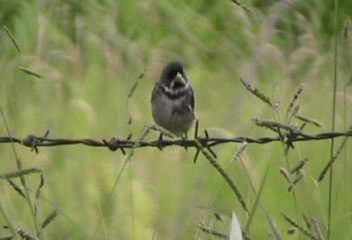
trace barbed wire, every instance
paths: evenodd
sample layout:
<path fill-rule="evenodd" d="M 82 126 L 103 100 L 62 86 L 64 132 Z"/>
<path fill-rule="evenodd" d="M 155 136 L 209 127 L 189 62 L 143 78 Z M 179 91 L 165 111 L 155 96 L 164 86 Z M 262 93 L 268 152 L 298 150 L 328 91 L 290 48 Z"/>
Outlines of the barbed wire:
<path fill-rule="evenodd" d="M 207 133 L 205 137 L 199 137 L 197 136 L 193 139 L 161 139 L 149 141 L 141 141 L 137 142 L 129 137 L 122 139 L 114 137 L 109 140 L 104 139 L 100 140 L 87 138 L 74 139 L 64 138 L 48 138 L 49 131 L 42 137 L 31 134 L 23 138 L 8 136 L 0 136 L 0 143 L 17 143 L 30 148 L 38 153 L 38 147 L 51 147 L 65 145 L 73 145 L 80 144 L 92 147 L 106 147 L 113 151 L 120 149 L 124 154 L 124 149 L 149 147 L 162 148 L 172 146 L 180 146 L 186 148 L 198 148 L 196 143 L 200 143 L 203 146 L 209 148 L 220 144 L 233 143 L 241 143 L 245 142 L 249 144 L 255 143 L 258 144 L 264 144 L 272 142 L 284 141 L 288 146 L 295 142 L 322 140 L 330 139 L 340 137 L 352 137 L 352 130 L 336 132 L 325 132 L 312 135 L 296 132 L 292 132 L 284 137 L 282 136 L 252 137 L 243 136 L 230 138 L 209 137 Z"/>

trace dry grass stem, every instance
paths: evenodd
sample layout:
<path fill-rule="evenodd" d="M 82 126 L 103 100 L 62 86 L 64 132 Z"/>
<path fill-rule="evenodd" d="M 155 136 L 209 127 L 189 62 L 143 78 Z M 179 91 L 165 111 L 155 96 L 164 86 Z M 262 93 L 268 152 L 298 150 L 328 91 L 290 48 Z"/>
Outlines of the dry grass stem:
<path fill-rule="evenodd" d="M 308 163 L 308 158 L 306 158 L 304 159 L 298 163 L 298 165 L 291 169 L 290 172 L 291 174 L 298 173 L 305 165 L 307 161 Z"/>
<path fill-rule="evenodd" d="M 31 174 L 36 173 L 41 173 L 42 171 L 42 170 L 35 168 L 31 168 L 27 169 L 21 169 L 21 170 L 9 173 L 3 174 L 0 175 L 0 179 L 7 179 L 20 177 L 22 176 Z"/>
<path fill-rule="evenodd" d="M 299 173 L 299 174 L 293 181 L 292 183 L 288 188 L 289 193 L 297 184 L 304 176 L 304 175 L 303 173 Z"/>
<path fill-rule="evenodd" d="M 333 156 L 327 164 L 323 169 L 321 173 L 318 178 L 318 182 L 321 182 L 324 178 L 327 172 L 338 157 L 344 148 L 347 142 L 348 138 L 347 135 L 343 140 L 334 156 Z M 349 129 L 351 130 L 351 126 Z"/>
<path fill-rule="evenodd" d="M 25 73 L 27 74 L 35 77 L 41 79 L 42 77 L 41 75 L 31 70 L 27 69 L 23 67 L 19 67 L 19 71 L 20 70 Z"/>
<path fill-rule="evenodd" d="M 311 221 L 314 229 L 316 233 L 319 240 L 324 240 L 324 237 L 322 233 L 320 225 L 317 219 L 315 218 L 311 218 Z"/>
<path fill-rule="evenodd" d="M 286 119 L 290 119 L 291 117 L 293 115 L 297 112 L 298 112 L 299 106 L 297 105 L 295 105 L 299 97 L 303 90 L 303 85 L 304 87 L 303 83 L 296 92 L 293 97 L 292 100 L 291 100 L 286 112 Z M 293 111 L 294 109 L 293 114 L 292 114 L 290 115 L 292 109 Z M 289 118 L 289 114 L 290 116 L 290 117 Z"/>
<path fill-rule="evenodd" d="M 202 223 L 200 223 L 196 225 L 198 229 L 199 228 L 202 231 L 216 237 L 224 239 L 229 239 L 229 236 L 226 234 L 216 231 L 210 227 L 206 226 Z"/>
<path fill-rule="evenodd" d="M 20 46 L 19 45 L 14 37 L 11 33 L 9 29 L 5 26 L 2 27 L 7 34 L 11 40 L 13 44 L 19 53 L 21 52 Z"/>
<path fill-rule="evenodd" d="M 313 124 L 313 125 L 321 128 L 322 126 L 323 128 L 323 124 L 318 121 L 314 119 L 310 118 L 300 115 L 296 115 L 295 117 L 300 120 L 306 123 L 308 123 Z"/>
<path fill-rule="evenodd" d="M 265 127 L 276 132 L 280 131 L 278 130 L 280 129 L 292 131 L 294 131 L 294 129 L 288 125 L 286 125 L 286 124 L 271 120 L 259 119 L 253 118 L 252 120 L 256 125 L 261 127 Z"/>
<path fill-rule="evenodd" d="M 44 179 L 43 175 L 41 173 L 40 177 L 40 181 L 36 191 L 35 197 L 37 198 L 35 199 L 39 199 L 41 191 L 41 190 L 43 187 L 45 182 Z"/>
<path fill-rule="evenodd" d="M 148 129 L 152 130 L 157 131 L 162 134 L 170 138 L 172 138 L 177 137 L 174 134 L 158 125 L 154 124 L 150 124 L 152 125 L 148 125 Z"/>
<path fill-rule="evenodd" d="M 264 94 L 259 91 L 259 90 L 248 83 L 241 79 L 240 80 L 241 82 L 249 92 L 250 92 L 272 108 L 274 107 L 274 106 L 271 101 L 269 97 L 268 97 Z"/>
<path fill-rule="evenodd" d="M 235 162 L 239 157 L 240 159 L 240 157 L 242 153 L 246 148 L 248 144 L 245 140 L 241 145 L 232 161 L 233 162 Z"/>
<path fill-rule="evenodd" d="M 319 240 L 318 238 L 313 235 L 310 231 L 306 229 L 301 226 L 295 221 L 286 215 L 287 214 L 282 213 L 282 215 L 285 219 L 287 221 L 293 226 L 300 230 L 303 234 L 311 239 L 315 240 Z"/>
<path fill-rule="evenodd" d="M 54 220 L 57 215 L 57 211 L 55 208 L 55 210 L 51 212 L 43 222 L 41 225 L 42 230 L 43 229 L 47 226 Z"/>
<path fill-rule="evenodd" d="M 284 177 L 290 185 L 292 185 L 291 174 L 283 167 L 281 167 L 280 170 L 280 172 Z"/>
<path fill-rule="evenodd" d="M 209 154 L 201 144 L 201 143 L 197 141 L 196 143 L 198 148 L 209 162 L 220 174 L 228 184 L 236 196 L 241 205 L 244 210 L 244 211 L 248 213 L 248 209 L 244 200 L 239 190 L 232 180 L 229 176 L 218 163 L 213 156 Z"/>
<path fill-rule="evenodd" d="M 21 229 L 19 229 L 18 231 L 17 229 L 17 234 L 19 235 L 21 239 L 28 240 L 39 240 L 38 238 L 33 236 L 29 233 Z"/>
<path fill-rule="evenodd" d="M 9 179 L 7 179 L 8 182 L 17 193 L 23 197 L 26 198 L 26 195 L 22 188 L 17 185 L 16 183 Z"/>

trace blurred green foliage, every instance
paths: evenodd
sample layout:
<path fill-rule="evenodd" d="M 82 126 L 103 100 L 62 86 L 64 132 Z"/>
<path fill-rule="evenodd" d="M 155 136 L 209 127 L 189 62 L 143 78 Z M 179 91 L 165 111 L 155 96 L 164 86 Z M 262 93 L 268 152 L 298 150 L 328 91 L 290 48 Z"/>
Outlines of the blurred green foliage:
<path fill-rule="evenodd" d="M 273 119 L 284 122 L 287 108 L 298 87 L 304 82 L 304 92 L 299 96 L 300 114 L 316 119 L 325 124 L 322 129 L 309 125 L 303 130 L 311 134 L 330 130 L 331 120 L 334 37 L 338 37 L 338 70 L 337 129 L 343 131 L 351 122 L 351 89 L 345 84 L 351 79 L 351 21 L 352 9 L 350 1 L 340 1 L 337 30 L 334 26 L 333 1 L 244 1 L 247 11 L 230 1 L 161 1 L 68 0 L 64 1 L 50 0 L 0 0 L 0 24 L 8 28 L 22 51 L 17 51 L 3 27 L 0 33 L 0 105 L 4 111 L 12 134 L 21 137 L 33 133 L 40 136 L 49 128 L 51 137 L 110 139 L 115 136 L 125 138 L 130 133 L 136 138 L 146 124 L 152 123 L 149 101 L 154 82 L 158 80 L 161 69 L 169 60 L 180 59 L 185 63 L 187 73 L 196 93 L 196 108 L 201 130 L 207 128 L 211 136 L 225 137 L 236 136 L 273 136 L 272 132 L 254 125 L 250 118 Z M 25 167 L 42 168 L 45 182 L 40 199 L 35 200 L 34 193 L 40 180 L 36 174 L 26 177 L 33 202 L 39 202 L 38 222 L 42 222 L 53 209 L 59 209 L 58 216 L 45 229 L 41 238 L 52 239 L 213 239 L 214 237 L 200 231 L 195 224 L 202 222 L 221 232 L 229 233 L 230 220 L 227 216 L 235 212 L 244 227 L 248 217 L 223 179 L 202 156 L 193 164 L 194 151 L 172 147 L 159 151 L 155 149 L 137 149 L 114 189 L 114 184 L 126 157 L 119 152 L 81 146 L 40 148 L 38 155 L 19 145 L 15 147 Z M 281 235 L 282 239 L 307 239 L 297 231 L 291 236 L 286 231 L 291 227 L 280 214 L 284 212 L 303 225 L 302 214 L 317 218 L 324 235 L 326 235 L 328 179 L 319 184 L 315 181 L 329 159 L 329 141 L 299 143 L 285 156 L 284 146 L 279 143 L 249 146 L 241 155 L 243 163 L 231 162 L 240 145 L 224 145 L 214 148 L 218 155 L 218 160 L 237 185 L 251 209 L 256 200 L 250 185 L 258 191 L 268 166 L 268 174 L 260 201 Z M 349 145 L 334 166 L 334 179 L 332 239 L 347 239 L 352 234 L 351 221 L 352 196 L 348 189 L 351 178 L 349 173 L 351 149 Z M 28 206 L 6 181 L 0 180 L 0 223 L 35 234 L 35 229 Z M 279 171 L 281 167 L 293 167 L 305 158 L 310 159 L 304 169 L 304 177 L 293 194 L 287 191 L 288 184 Z M 270 229 L 265 214 L 258 208 L 251 223 L 249 235 L 252 239 L 270 239 Z M 244 89 L 240 82 L 240 78 L 252 84 L 278 104 L 276 113 Z M 9 144 L 0 144 L 1 174 L 16 171 L 15 160 Z M 141 72 L 145 73 L 132 97 L 126 98 Z M 39 79 L 20 71 L 20 66 L 42 75 Z M 214 212 L 224 214 L 224 223 L 215 220 Z M 4 125 L 0 120 L 0 136 L 8 135 Z M 147 135 L 147 140 L 157 139 L 157 132 Z M 0 237 L 10 232 L 3 228 Z M 291 125 L 302 124 L 296 119 Z"/>

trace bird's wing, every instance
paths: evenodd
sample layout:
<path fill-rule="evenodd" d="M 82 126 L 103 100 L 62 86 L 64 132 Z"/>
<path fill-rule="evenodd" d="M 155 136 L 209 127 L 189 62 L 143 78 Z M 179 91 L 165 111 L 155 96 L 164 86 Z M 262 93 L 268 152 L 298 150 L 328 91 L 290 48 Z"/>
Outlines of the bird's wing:
<path fill-rule="evenodd" d="M 159 94 L 160 90 L 161 90 L 159 86 L 159 82 L 156 82 L 153 89 L 151 97 L 151 102 L 153 102 L 158 94 Z"/>
<path fill-rule="evenodd" d="M 192 112 L 194 110 L 195 106 L 194 93 L 192 87 L 190 87 L 189 90 L 191 94 L 187 94 L 187 103 L 188 101 L 191 108 Z"/>

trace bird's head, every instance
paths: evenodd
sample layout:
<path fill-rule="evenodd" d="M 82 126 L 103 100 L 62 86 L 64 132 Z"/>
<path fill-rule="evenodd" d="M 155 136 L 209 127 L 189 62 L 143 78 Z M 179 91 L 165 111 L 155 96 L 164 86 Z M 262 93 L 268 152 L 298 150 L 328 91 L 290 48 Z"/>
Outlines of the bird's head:
<path fill-rule="evenodd" d="M 161 84 L 162 84 L 171 91 L 175 91 L 176 92 L 185 88 L 186 88 L 188 83 L 187 78 L 184 72 L 183 65 L 180 61 L 173 61 L 166 65 L 163 70 L 161 76 L 160 80 Z"/>

